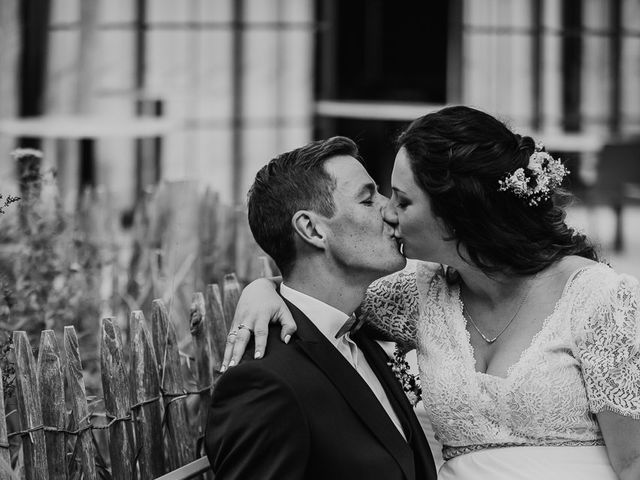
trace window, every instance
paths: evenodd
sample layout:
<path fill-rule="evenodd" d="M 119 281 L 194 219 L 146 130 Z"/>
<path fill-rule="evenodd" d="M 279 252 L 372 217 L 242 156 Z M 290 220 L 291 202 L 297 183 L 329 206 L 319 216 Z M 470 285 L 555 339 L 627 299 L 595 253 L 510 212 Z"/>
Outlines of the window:
<path fill-rule="evenodd" d="M 427 105 L 444 104 L 447 99 L 447 70 L 449 9 L 452 2 L 429 2 L 422 0 L 352 0 L 346 1 L 328 0 L 317 3 L 318 33 L 316 67 L 316 95 L 320 106 L 316 137 L 346 135 L 357 141 L 375 179 L 380 183 L 387 181 L 392 163 L 393 140 L 407 121 L 427 112 Z M 409 112 L 405 109 L 405 105 L 415 105 Z M 352 108 L 352 102 L 365 109 Z"/>

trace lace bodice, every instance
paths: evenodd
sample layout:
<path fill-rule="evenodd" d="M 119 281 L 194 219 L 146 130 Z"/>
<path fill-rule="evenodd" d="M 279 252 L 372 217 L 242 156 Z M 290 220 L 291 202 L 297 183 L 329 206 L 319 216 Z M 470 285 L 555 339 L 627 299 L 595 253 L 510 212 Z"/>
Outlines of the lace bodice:
<path fill-rule="evenodd" d="M 523 445 L 602 444 L 602 436 L 594 414 L 606 410 L 638 419 L 640 415 L 640 315 L 638 311 L 639 282 L 631 276 L 617 274 L 606 265 L 598 264 L 579 270 L 571 276 L 554 310 L 518 361 L 510 367 L 506 378 L 477 372 L 459 294 L 459 286 L 446 283 L 439 265 L 420 262 L 398 273 L 380 280 L 371 286 L 362 309 L 367 319 L 399 341 L 416 347 L 425 408 L 432 422 L 436 436 L 443 444 L 445 459 L 472 450 L 489 446 Z"/>

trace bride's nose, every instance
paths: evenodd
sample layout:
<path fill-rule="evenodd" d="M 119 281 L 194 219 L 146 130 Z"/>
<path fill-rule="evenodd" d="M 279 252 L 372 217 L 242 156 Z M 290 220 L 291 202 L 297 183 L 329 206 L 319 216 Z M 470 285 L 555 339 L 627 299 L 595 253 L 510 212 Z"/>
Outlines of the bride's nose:
<path fill-rule="evenodd" d="M 397 224 L 397 213 L 395 209 L 392 204 L 392 201 L 387 201 L 381 212 L 384 221 L 389 224 L 395 227 Z"/>

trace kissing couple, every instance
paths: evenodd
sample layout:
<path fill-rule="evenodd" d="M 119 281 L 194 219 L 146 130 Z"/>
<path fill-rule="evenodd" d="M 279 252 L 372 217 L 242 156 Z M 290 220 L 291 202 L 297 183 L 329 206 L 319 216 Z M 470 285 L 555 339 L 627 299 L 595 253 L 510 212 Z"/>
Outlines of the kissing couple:
<path fill-rule="evenodd" d="M 355 144 L 344 136 L 317 141 L 274 158 L 258 172 L 248 196 L 249 225 L 257 242 L 281 270 L 282 278 L 255 280 L 244 289 L 237 308 L 221 370 L 226 370 L 215 386 L 209 413 L 205 445 L 216 479 L 382 479 L 507 480 L 550 479 L 579 480 L 640 479 L 640 285 L 634 277 L 617 273 L 602 261 L 588 238 L 565 223 L 567 192 L 560 186 L 568 170 L 530 137 L 513 133 L 505 124 L 487 113 L 465 106 L 451 106 L 416 119 L 399 136 L 391 180 L 392 198 L 382 196 L 364 167 Z M 444 464 L 437 473 L 429 447 L 410 403 L 393 373 L 378 340 L 394 340 L 402 350 L 417 349 L 422 404 L 443 447 Z"/>

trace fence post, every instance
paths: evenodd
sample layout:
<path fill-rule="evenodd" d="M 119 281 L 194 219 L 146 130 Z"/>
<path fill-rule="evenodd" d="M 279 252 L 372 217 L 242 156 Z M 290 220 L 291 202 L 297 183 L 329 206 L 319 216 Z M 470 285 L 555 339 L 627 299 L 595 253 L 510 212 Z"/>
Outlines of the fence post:
<path fill-rule="evenodd" d="M 66 359 L 66 375 L 71 401 L 73 423 L 78 430 L 91 425 L 90 421 L 81 361 L 77 336 L 73 326 L 64 326 L 64 347 Z M 79 453 L 80 472 L 86 479 L 98 478 L 95 463 L 95 452 L 92 440 L 92 432 L 89 428 L 80 432 L 77 437 L 76 448 Z"/>
<path fill-rule="evenodd" d="M 206 288 L 206 304 L 207 308 L 206 311 L 208 318 L 207 322 L 209 329 L 208 337 L 209 336 L 212 353 L 213 362 L 211 362 L 212 374 L 215 379 L 215 374 L 220 368 L 223 358 L 226 342 L 228 330 L 226 324 L 224 311 L 222 303 L 222 298 L 218 284 L 209 284 Z"/>
<path fill-rule="evenodd" d="M 7 433 L 7 427 L 5 415 L 4 392 L 2 382 L 2 370 L 0 367 L 0 478 L 10 478 L 10 474 L 12 473 L 11 464 L 11 459 L 9 447 L 9 443 Z"/>
<path fill-rule="evenodd" d="M 13 331 L 13 338 L 16 360 L 16 383 L 17 403 L 21 426 L 22 430 L 34 430 L 23 436 L 22 440 L 26 477 L 30 480 L 48 480 L 45 440 L 43 430 L 37 428 L 43 426 L 40 390 L 36 373 L 35 362 L 26 332 L 22 331 Z"/>
<path fill-rule="evenodd" d="M 229 329 L 232 322 L 235 311 L 240 295 L 242 289 L 235 273 L 225 274 L 223 281 L 223 306 L 226 320 L 227 330 Z"/>
<path fill-rule="evenodd" d="M 196 368 L 197 389 L 202 390 L 200 397 L 200 417 L 198 423 L 204 434 L 210 400 L 211 387 L 213 380 L 210 367 L 211 351 L 208 334 L 209 330 L 207 323 L 208 322 L 205 311 L 204 298 L 201 292 L 195 292 L 192 297 L 192 301 L 190 311 L 190 329 L 192 336 Z"/>
<path fill-rule="evenodd" d="M 175 329 L 169 318 L 165 303 L 157 299 L 152 302 L 152 313 L 151 320 L 153 345 L 156 356 L 156 361 L 159 367 L 160 386 L 164 394 L 164 423 L 167 427 L 168 439 L 165 450 L 170 470 L 174 470 L 186 464 L 195 459 L 193 439 L 189 432 L 189 426 L 186 408 L 186 395 L 184 395 L 184 385 Z"/>
<path fill-rule="evenodd" d="M 129 391 L 127 387 L 127 380 L 128 376 L 124 364 L 120 331 L 112 318 L 106 318 L 102 321 L 101 344 L 101 373 L 106 414 L 114 421 L 109 430 L 109 447 L 112 469 L 112 476 L 114 480 L 130 480 L 134 478 L 134 471 L 135 467 L 129 407 L 130 407 Z"/>
<path fill-rule="evenodd" d="M 65 429 L 65 394 L 61 360 L 56 338 L 53 330 L 43 330 L 41 334 L 37 364 L 37 372 L 41 395 L 42 418 L 44 426 L 60 429 Z M 50 480 L 67 480 L 67 466 L 65 433 L 61 431 L 44 431 L 45 439 L 49 477 Z"/>
<path fill-rule="evenodd" d="M 150 335 L 143 313 L 139 311 L 133 311 L 130 315 L 131 349 L 131 377 L 134 404 L 132 408 L 136 435 L 136 450 L 139 463 L 141 480 L 150 480 L 165 473 L 160 407 L 160 392 L 156 358 Z"/>

